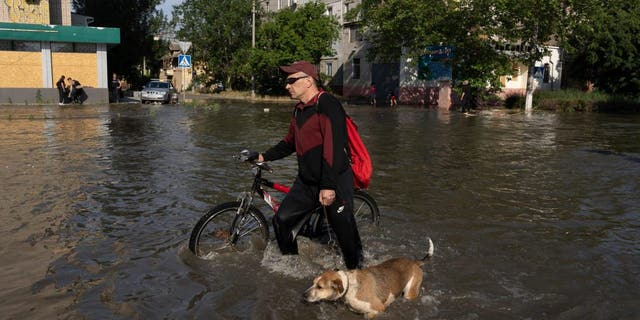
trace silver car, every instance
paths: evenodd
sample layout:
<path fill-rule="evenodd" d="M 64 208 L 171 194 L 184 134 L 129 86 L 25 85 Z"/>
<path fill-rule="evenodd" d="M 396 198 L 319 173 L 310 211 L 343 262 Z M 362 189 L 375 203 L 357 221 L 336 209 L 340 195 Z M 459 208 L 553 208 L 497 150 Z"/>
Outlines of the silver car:
<path fill-rule="evenodd" d="M 174 103 L 174 104 L 178 102 L 178 95 L 177 91 L 170 82 L 158 81 L 150 81 L 143 89 L 141 93 L 141 101 L 144 105 L 144 103 L 154 102 L 169 103 Z"/>

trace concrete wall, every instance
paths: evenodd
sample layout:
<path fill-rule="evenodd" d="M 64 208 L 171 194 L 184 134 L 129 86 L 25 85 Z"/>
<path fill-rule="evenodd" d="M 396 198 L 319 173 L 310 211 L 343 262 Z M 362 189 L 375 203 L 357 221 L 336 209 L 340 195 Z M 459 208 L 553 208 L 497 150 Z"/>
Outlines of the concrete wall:
<path fill-rule="evenodd" d="M 5 105 L 30 105 L 53 104 L 58 104 L 59 98 L 57 89 L 53 88 L 44 88 L 40 89 L 28 88 L 0 88 L 0 106 Z M 104 104 L 108 103 L 109 94 L 107 88 L 91 88 L 85 87 L 84 89 L 88 97 L 84 104 Z"/>

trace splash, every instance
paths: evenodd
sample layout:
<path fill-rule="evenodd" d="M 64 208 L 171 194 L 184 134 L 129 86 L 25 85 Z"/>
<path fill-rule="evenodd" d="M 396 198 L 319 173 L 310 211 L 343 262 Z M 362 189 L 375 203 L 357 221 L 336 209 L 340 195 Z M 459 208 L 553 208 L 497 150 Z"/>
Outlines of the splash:
<path fill-rule="evenodd" d="M 269 242 L 264 252 L 261 265 L 272 272 L 299 279 L 311 278 L 327 269 L 344 268 L 339 250 L 335 250 L 331 247 L 314 242 L 306 238 L 300 237 L 298 240 L 298 255 L 282 255 L 275 241 Z"/>

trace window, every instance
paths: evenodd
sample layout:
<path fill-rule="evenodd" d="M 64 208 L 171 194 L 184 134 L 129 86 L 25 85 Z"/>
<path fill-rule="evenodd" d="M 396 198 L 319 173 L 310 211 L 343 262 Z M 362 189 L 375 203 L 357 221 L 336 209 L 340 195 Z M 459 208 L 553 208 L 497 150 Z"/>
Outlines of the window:
<path fill-rule="evenodd" d="M 52 42 L 51 45 L 51 52 L 73 52 L 73 43 L 66 43 Z"/>
<path fill-rule="evenodd" d="M 74 52 L 90 53 L 94 53 L 97 51 L 95 43 L 75 43 L 74 46 Z"/>
<path fill-rule="evenodd" d="M 41 47 L 40 42 L 28 41 L 14 41 L 14 50 L 16 51 L 37 52 L 41 51 Z"/>
<path fill-rule="evenodd" d="M 329 62 L 326 64 L 327 68 L 326 71 L 327 75 L 332 76 L 333 76 L 333 67 L 331 62 Z"/>
<path fill-rule="evenodd" d="M 0 40 L 0 51 L 11 51 L 12 49 L 12 41 L 10 40 Z"/>
<path fill-rule="evenodd" d="M 352 43 L 358 41 L 362 41 L 363 39 L 360 31 L 358 26 L 351 26 L 349 29 L 349 41 Z"/>
<path fill-rule="evenodd" d="M 354 58 L 353 61 L 353 69 L 352 78 L 355 79 L 360 79 L 361 67 L 360 58 Z"/>

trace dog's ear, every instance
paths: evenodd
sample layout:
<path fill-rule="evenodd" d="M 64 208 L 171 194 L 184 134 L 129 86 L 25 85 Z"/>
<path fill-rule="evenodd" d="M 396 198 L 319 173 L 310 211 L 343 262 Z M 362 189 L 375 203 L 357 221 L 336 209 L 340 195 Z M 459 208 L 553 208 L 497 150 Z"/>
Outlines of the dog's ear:
<path fill-rule="evenodd" d="M 342 279 L 337 278 L 339 279 L 334 279 L 331 283 L 331 287 L 337 291 L 335 292 L 342 293 L 344 289 L 344 286 L 342 280 Z"/>

